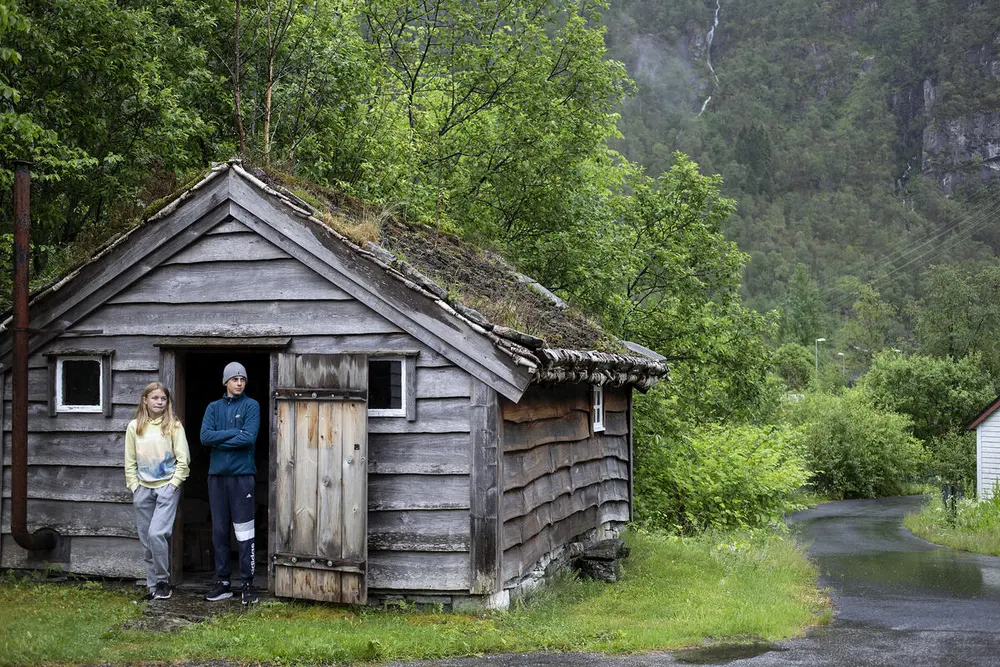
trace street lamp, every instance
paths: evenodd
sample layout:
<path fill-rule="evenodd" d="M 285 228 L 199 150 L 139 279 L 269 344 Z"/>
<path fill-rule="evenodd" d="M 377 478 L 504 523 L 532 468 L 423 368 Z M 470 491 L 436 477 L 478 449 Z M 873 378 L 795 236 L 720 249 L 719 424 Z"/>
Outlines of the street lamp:
<path fill-rule="evenodd" d="M 842 383 L 846 385 L 846 374 L 845 369 L 846 357 L 843 352 L 837 352 L 837 355 L 841 357 L 842 363 Z"/>
<path fill-rule="evenodd" d="M 816 379 L 817 391 L 819 388 L 819 364 L 818 355 L 819 343 L 827 341 L 823 337 L 815 339 L 815 365 Z"/>

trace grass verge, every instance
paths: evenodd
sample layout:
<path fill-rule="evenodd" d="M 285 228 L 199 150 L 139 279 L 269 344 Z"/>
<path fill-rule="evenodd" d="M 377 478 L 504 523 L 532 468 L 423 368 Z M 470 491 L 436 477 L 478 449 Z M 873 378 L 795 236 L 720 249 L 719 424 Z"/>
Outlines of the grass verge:
<path fill-rule="evenodd" d="M 635 652 L 678 648 L 710 641 L 775 641 L 800 634 L 806 627 L 829 619 L 828 599 L 816 589 L 816 572 L 789 536 L 763 533 L 714 535 L 685 539 L 641 532 L 628 537 L 632 552 L 621 583 L 610 585 L 561 578 L 533 598 L 507 612 L 476 615 L 402 609 L 348 609 L 299 603 L 265 603 L 247 613 L 224 615 L 170 634 L 121 629 L 125 621 L 142 613 L 129 595 L 89 583 L 81 585 L 35 584 L 8 576 L 0 585 L 0 664 L 103 662 L 109 663 L 225 659 L 241 662 L 270 661 L 304 663 L 422 659 L 475 655 L 493 652 L 560 651 Z"/>
<path fill-rule="evenodd" d="M 918 512 L 905 517 L 904 524 L 913 533 L 930 542 L 955 549 L 989 555 L 1000 556 L 1000 499 L 978 502 L 971 500 L 960 500 L 953 513 L 945 507 L 940 497 L 932 497 Z"/>

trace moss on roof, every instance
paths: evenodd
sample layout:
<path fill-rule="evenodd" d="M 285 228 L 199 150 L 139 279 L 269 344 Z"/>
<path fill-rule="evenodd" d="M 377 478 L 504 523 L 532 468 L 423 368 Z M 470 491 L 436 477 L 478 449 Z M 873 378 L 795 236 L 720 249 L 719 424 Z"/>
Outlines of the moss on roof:
<path fill-rule="evenodd" d="M 272 171 L 255 170 L 255 174 L 270 185 L 284 189 L 324 214 L 323 218 L 339 232 L 361 244 L 369 238 L 372 224 L 378 227 L 378 244 L 399 259 L 408 263 L 447 291 L 450 299 L 481 312 L 490 321 L 545 340 L 548 347 L 628 353 L 617 339 L 609 335 L 595 322 L 574 308 L 559 307 L 551 298 L 529 285 L 527 280 L 496 251 L 482 248 L 450 232 L 406 219 L 387 210 L 292 176 Z"/>

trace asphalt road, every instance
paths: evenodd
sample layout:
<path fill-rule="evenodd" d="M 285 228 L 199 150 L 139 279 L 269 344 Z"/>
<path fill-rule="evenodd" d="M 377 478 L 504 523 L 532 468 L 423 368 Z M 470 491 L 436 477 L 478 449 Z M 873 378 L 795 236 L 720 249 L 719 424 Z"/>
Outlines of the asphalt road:
<path fill-rule="evenodd" d="M 938 547 L 914 536 L 902 526 L 902 516 L 920 506 L 921 497 L 834 502 L 792 515 L 789 522 L 806 544 L 821 573 L 821 585 L 831 589 L 835 608 L 834 621 L 802 639 L 771 646 L 745 647 L 721 647 L 652 655 L 613 657 L 588 654 L 550 654 L 504 655 L 406 664 L 424 667 L 478 667 L 485 664 L 500 667 L 650 667 L 685 664 L 732 665 L 736 667 L 882 667 L 1000 667 L 1000 558 L 975 555 Z"/>

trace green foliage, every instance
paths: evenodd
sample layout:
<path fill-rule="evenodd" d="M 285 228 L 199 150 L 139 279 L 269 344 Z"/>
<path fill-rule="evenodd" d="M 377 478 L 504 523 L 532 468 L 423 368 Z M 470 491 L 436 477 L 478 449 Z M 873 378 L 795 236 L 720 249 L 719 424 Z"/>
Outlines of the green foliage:
<path fill-rule="evenodd" d="M 838 396 L 821 393 L 810 394 L 800 401 L 787 404 L 787 416 L 790 422 L 801 427 L 807 447 L 808 467 L 813 472 L 811 482 L 819 492 L 840 498 L 868 498 L 898 495 L 921 467 L 924 455 L 920 442 L 910 434 L 912 424 L 909 417 L 875 406 L 861 388 L 853 388 Z"/>
<path fill-rule="evenodd" d="M 808 348 L 797 343 L 787 343 L 782 345 L 774 352 L 771 362 L 773 371 L 784 383 L 789 390 L 805 390 L 815 375 L 815 363 L 814 352 Z"/>
<path fill-rule="evenodd" d="M 665 528 L 683 534 L 694 533 L 710 528 L 739 528 L 764 526 L 796 507 L 793 494 L 808 478 L 800 433 L 787 427 L 741 425 L 737 426 L 706 425 L 695 428 L 688 426 L 671 432 L 651 425 L 662 423 L 666 402 L 655 390 L 636 402 L 637 432 L 635 437 L 636 509 L 637 520 L 644 525 Z"/>
<path fill-rule="evenodd" d="M 817 287 L 810 277 L 807 267 L 798 263 L 789 281 L 788 288 L 781 311 L 780 340 L 805 346 L 811 345 L 817 337 L 823 337 L 824 327 L 824 306 L 819 298 Z"/>
<path fill-rule="evenodd" d="M 959 360 L 921 355 L 904 356 L 890 352 L 877 356 L 864 382 L 865 389 L 876 405 L 908 416 L 912 420 L 914 436 L 923 440 L 928 440 L 959 431 L 997 396 L 991 376 L 981 369 L 978 356 L 974 355 Z"/>
<path fill-rule="evenodd" d="M 982 363 L 996 377 L 1000 377 L 1000 340 L 988 333 L 1000 329 L 1000 266 L 988 265 L 977 271 L 959 266 L 940 265 L 932 267 L 925 272 L 922 279 L 923 297 L 913 309 L 916 322 L 916 332 L 921 351 L 925 355 L 961 359 L 975 353 L 980 353 Z"/>
<path fill-rule="evenodd" d="M 951 264 L 994 258 L 1000 246 L 1000 234 L 988 229 L 974 235 L 931 237 L 962 221 L 975 221 L 998 187 L 995 180 L 983 188 L 985 197 L 977 201 L 967 186 L 947 199 L 940 186 L 944 173 L 957 173 L 957 182 L 978 183 L 983 170 L 974 162 L 924 149 L 925 130 L 972 122 L 970 114 L 997 110 L 1000 94 L 988 66 L 996 57 L 995 38 L 1000 19 L 990 3 L 957 4 L 943 0 L 896 0 L 890 3 L 808 3 L 792 0 L 722 4 L 709 72 L 703 38 L 714 20 L 715 2 L 624 0 L 606 12 L 610 53 L 625 63 L 636 82 L 636 93 L 622 106 L 621 137 L 614 145 L 626 156 L 658 174 L 678 149 L 693 157 L 707 173 L 720 173 L 726 181 L 725 194 L 739 200 L 739 210 L 725 223 L 726 236 L 752 257 L 744 276 L 745 303 L 761 311 L 785 305 L 803 264 L 820 292 L 822 312 L 843 317 L 857 297 L 839 281 L 847 276 L 876 288 L 883 302 L 899 310 L 921 296 L 919 276 L 930 261 Z M 781 341 L 807 344 L 816 337 L 837 338 L 834 328 L 818 331 L 813 326 L 804 334 L 782 335 Z M 924 103 L 925 83 L 936 87 L 933 102 Z"/>
<path fill-rule="evenodd" d="M 875 355 L 892 343 L 895 326 L 896 308 L 880 299 L 878 291 L 867 285 L 858 285 L 858 295 L 852 306 L 852 317 L 845 323 L 841 334 L 848 346 L 855 350 L 862 361 L 867 363 Z"/>
<path fill-rule="evenodd" d="M 929 475 L 941 486 L 949 485 L 969 489 L 974 493 L 976 489 L 977 470 L 976 451 L 977 445 L 975 432 L 961 431 L 952 431 L 932 437 L 925 441 L 928 458 L 927 462 Z"/>

